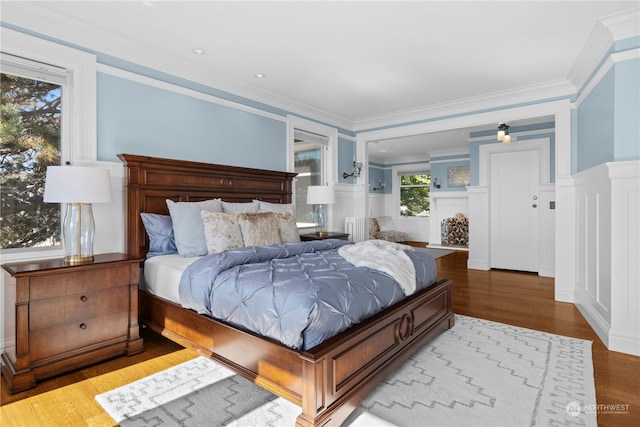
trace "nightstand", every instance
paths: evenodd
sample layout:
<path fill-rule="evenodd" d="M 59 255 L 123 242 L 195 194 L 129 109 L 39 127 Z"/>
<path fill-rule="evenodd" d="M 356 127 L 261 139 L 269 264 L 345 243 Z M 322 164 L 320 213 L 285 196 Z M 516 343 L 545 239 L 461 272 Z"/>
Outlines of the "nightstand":
<path fill-rule="evenodd" d="M 144 260 L 119 253 L 95 255 L 93 262 L 79 265 L 67 266 L 62 258 L 2 264 L 6 271 L 4 287 L 5 333 L 7 345 L 2 355 L 2 374 L 5 378 L 10 392 L 15 393 L 34 387 L 37 381 L 123 354 L 132 355 L 144 351 L 143 342 L 139 335 L 138 318 L 138 287 L 140 263 Z"/>
<path fill-rule="evenodd" d="M 329 239 L 333 239 L 348 240 L 350 234 L 346 233 L 333 232 L 329 232 L 324 236 L 319 236 L 314 233 L 310 233 L 300 234 L 301 241 L 322 240 Z"/>

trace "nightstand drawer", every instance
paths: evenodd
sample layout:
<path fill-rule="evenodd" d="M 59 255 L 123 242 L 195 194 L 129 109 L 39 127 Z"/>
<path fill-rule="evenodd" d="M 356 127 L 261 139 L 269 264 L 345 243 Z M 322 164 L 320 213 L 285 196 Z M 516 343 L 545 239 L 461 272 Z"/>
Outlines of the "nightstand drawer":
<path fill-rule="evenodd" d="M 5 347 L 2 356 L 1 370 L 10 394 L 20 392 L 35 386 L 37 381 L 124 354 L 133 355 L 144 351 L 143 341 L 139 335 L 138 316 L 138 289 L 140 265 L 144 259 L 119 253 L 94 254 L 93 261 L 69 266 L 63 258 L 55 258 L 3 264 L 2 268 L 12 277 L 6 277 L 3 302 L 6 318 L 15 320 L 5 323 L 5 341 L 10 342 L 16 340 L 14 345 Z"/>
<path fill-rule="evenodd" d="M 30 303 L 30 330 L 33 331 L 71 322 L 81 322 L 88 318 L 97 317 L 116 312 L 129 311 L 129 285 L 120 287 L 67 295 L 55 298 L 37 300 Z"/>
<path fill-rule="evenodd" d="M 117 265 L 119 266 L 108 267 L 97 269 L 68 272 L 37 276 L 32 277 L 30 283 L 30 300 L 35 300 L 56 297 L 92 290 L 128 285 L 131 281 L 131 270 L 129 265 Z"/>
<path fill-rule="evenodd" d="M 121 337 L 126 340 L 127 336 L 129 316 L 127 311 L 93 318 L 82 321 L 73 322 L 34 331 L 30 331 L 29 345 L 31 360 L 35 361 L 85 347 Z"/>

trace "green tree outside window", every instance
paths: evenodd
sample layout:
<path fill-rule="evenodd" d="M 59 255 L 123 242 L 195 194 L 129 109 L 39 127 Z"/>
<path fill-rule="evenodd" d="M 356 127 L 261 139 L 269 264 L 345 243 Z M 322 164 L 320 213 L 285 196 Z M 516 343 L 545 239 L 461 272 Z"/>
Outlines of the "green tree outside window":
<path fill-rule="evenodd" d="M 60 85 L 23 77 L 2 73 L 0 77 L 1 98 L 0 113 L 0 248 L 5 249 L 45 247 L 60 245 L 60 206 L 56 204 L 43 203 L 44 186 L 47 166 L 60 164 L 61 154 L 61 111 L 62 93 Z"/>
<path fill-rule="evenodd" d="M 431 174 L 418 174 L 416 175 L 402 175 L 400 181 L 400 212 L 401 216 L 413 216 L 422 217 L 429 216 L 430 210 L 430 201 L 429 197 L 431 182 Z"/>

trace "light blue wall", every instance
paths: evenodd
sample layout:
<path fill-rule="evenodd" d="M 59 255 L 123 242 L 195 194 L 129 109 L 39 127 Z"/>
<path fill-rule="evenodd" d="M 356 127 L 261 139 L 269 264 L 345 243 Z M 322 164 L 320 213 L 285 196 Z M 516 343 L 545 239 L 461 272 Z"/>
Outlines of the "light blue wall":
<path fill-rule="evenodd" d="M 575 160 L 572 164 L 572 172 L 582 171 L 606 162 L 632 160 L 640 160 L 640 59 L 634 58 L 615 63 L 595 85 L 578 107 L 576 117 L 577 134 L 575 143 L 572 147 L 574 151 L 573 156 Z M 633 37 L 615 43 L 612 52 L 620 52 L 640 46 L 640 37 Z M 604 61 L 600 67 L 608 65 Z"/>
<path fill-rule="evenodd" d="M 354 141 L 338 137 L 338 153 L 337 182 L 342 183 L 355 184 L 356 180 L 354 177 L 343 178 L 343 173 L 351 173 L 353 169 L 353 162 L 356 158 L 356 145 Z"/>
<path fill-rule="evenodd" d="M 615 64 L 615 78 L 616 84 L 615 89 L 614 146 L 614 161 L 636 160 L 640 158 L 640 59 L 633 59 Z"/>
<path fill-rule="evenodd" d="M 431 191 L 435 192 L 442 191 L 466 191 L 466 186 L 460 187 L 448 187 L 448 169 L 451 167 L 459 167 L 466 166 L 470 167 L 469 155 L 462 155 L 460 156 L 434 157 L 431 160 L 431 180 L 433 184 L 436 177 L 441 188 L 437 188 L 432 185 Z"/>
<path fill-rule="evenodd" d="M 605 162 L 614 161 L 613 139 L 614 135 L 614 123 L 615 75 L 613 70 L 609 70 L 592 91 L 588 95 L 578 108 L 577 121 L 577 151 L 575 155 L 577 159 L 577 171 L 585 170 Z"/>
<path fill-rule="evenodd" d="M 98 161 L 118 161 L 116 154 L 127 153 L 278 170 L 286 170 L 286 123 L 247 112 L 102 73 L 98 73 L 97 86 L 98 98 Z"/>
<path fill-rule="evenodd" d="M 392 193 L 392 171 L 390 167 L 386 167 L 383 163 L 371 162 L 369 164 L 369 193 L 378 194 L 388 194 Z M 373 191 L 373 187 L 378 187 L 380 182 L 384 183 L 384 190 Z"/>

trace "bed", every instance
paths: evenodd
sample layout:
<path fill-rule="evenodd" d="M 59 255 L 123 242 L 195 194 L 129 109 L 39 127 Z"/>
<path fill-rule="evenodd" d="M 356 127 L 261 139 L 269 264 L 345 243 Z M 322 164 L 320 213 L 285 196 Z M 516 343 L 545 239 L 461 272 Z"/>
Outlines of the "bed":
<path fill-rule="evenodd" d="M 173 341 L 207 355 L 267 390 L 300 406 L 301 412 L 296 421 L 297 426 L 340 425 L 364 397 L 414 352 L 436 335 L 453 326 L 454 316 L 451 307 L 451 281 L 439 280 L 436 284 L 414 294 L 358 324 L 307 350 L 295 350 L 276 341 L 197 313 L 160 296 L 141 290 L 139 297 L 139 322 Z M 218 198 L 228 202 L 244 203 L 254 200 L 283 204 L 291 203 L 294 173 L 150 157 L 127 154 L 120 154 L 125 170 L 125 238 L 128 254 L 145 257 L 149 249 L 149 241 L 140 217 L 141 212 L 168 215 L 166 198 L 178 202 L 192 202 Z"/>

